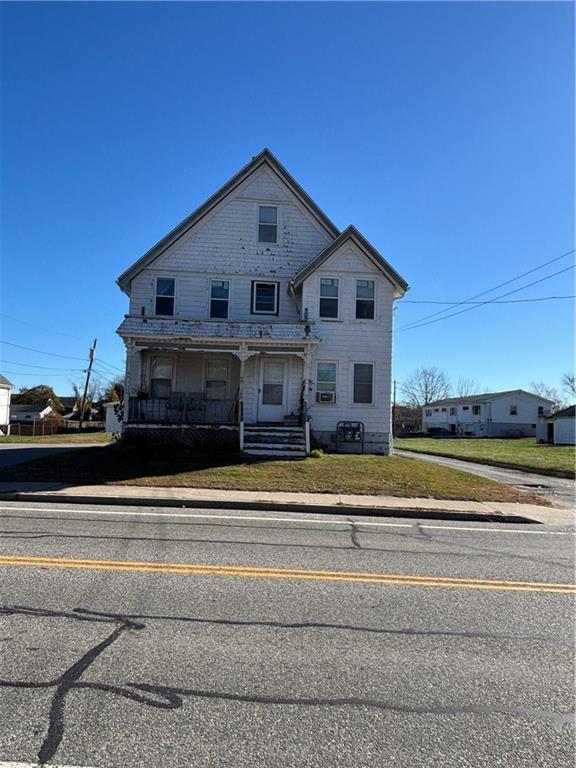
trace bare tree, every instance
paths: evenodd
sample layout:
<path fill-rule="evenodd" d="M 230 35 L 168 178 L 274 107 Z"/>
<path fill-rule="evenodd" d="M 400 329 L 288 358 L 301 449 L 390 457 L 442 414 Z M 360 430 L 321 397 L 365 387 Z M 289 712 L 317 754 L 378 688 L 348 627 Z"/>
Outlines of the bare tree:
<path fill-rule="evenodd" d="M 92 418 L 92 411 L 93 405 L 98 398 L 101 387 L 100 381 L 95 377 L 90 383 L 88 388 L 84 410 L 83 418 L 89 420 Z M 76 398 L 78 415 L 80 410 L 83 397 L 84 383 L 78 383 L 72 382 L 71 384 L 74 397 Z"/>
<path fill-rule="evenodd" d="M 400 391 L 406 403 L 412 407 L 420 407 L 427 404 L 450 396 L 451 390 L 450 382 L 446 374 L 436 367 L 420 367 L 412 372 L 400 385 Z"/>
<path fill-rule="evenodd" d="M 554 405 L 554 410 L 560 409 L 566 406 L 566 402 L 560 391 L 556 388 L 548 386 L 545 382 L 540 380 L 538 381 L 534 381 L 530 383 L 530 391 L 546 399 L 553 401 Z"/>
<path fill-rule="evenodd" d="M 576 376 L 574 372 L 569 372 L 564 374 L 562 381 L 562 385 L 568 392 L 571 397 L 576 397 Z"/>
<path fill-rule="evenodd" d="M 487 391 L 486 388 L 481 386 L 475 379 L 471 378 L 459 377 L 456 387 L 456 395 L 459 397 L 465 397 L 479 394 Z"/>

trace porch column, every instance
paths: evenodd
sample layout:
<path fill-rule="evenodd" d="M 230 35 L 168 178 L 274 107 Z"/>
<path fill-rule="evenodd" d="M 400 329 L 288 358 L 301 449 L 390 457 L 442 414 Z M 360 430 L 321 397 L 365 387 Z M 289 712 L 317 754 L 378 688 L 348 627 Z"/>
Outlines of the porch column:
<path fill-rule="evenodd" d="M 310 454 L 310 435 L 309 412 L 309 395 L 311 372 L 312 354 L 311 345 L 306 345 L 303 361 L 303 423 L 305 434 L 306 454 Z"/>
<path fill-rule="evenodd" d="M 137 348 L 132 340 L 127 345 L 126 365 L 124 395 L 123 423 L 127 423 L 129 416 L 129 406 L 130 396 L 135 397 L 142 385 L 142 353 L 141 348 Z"/>

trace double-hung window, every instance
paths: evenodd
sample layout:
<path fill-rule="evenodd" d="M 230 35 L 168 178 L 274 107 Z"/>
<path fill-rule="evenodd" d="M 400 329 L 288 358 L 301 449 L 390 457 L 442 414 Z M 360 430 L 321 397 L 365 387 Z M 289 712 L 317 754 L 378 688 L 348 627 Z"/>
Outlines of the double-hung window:
<path fill-rule="evenodd" d="M 356 319 L 375 319 L 375 280 L 356 280 Z"/>
<path fill-rule="evenodd" d="M 335 278 L 320 278 L 320 294 L 319 315 L 321 318 L 334 319 L 338 319 L 339 309 L 339 281 Z"/>
<path fill-rule="evenodd" d="M 356 404 L 373 404 L 373 389 L 374 367 L 372 363 L 355 363 L 353 374 L 353 402 Z"/>
<path fill-rule="evenodd" d="M 174 278 L 170 278 L 158 277 L 156 283 L 155 312 L 156 315 L 166 315 L 170 316 L 174 315 L 175 283 Z"/>
<path fill-rule="evenodd" d="M 160 358 L 152 359 L 151 366 L 151 389 L 150 394 L 152 399 L 169 399 L 172 389 L 172 377 L 173 373 L 172 362 L 171 358 Z"/>
<path fill-rule="evenodd" d="M 337 365 L 333 362 L 318 362 L 317 366 L 316 389 L 316 401 L 319 403 L 336 403 L 336 379 Z"/>
<path fill-rule="evenodd" d="M 226 280 L 211 280 L 211 287 L 210 312 L 210 318 L 223 319 L 228 318 L 229 312 L 229 289 L 230 283 Z"/>
<path fill-rule="evenodd" d="M 260 243 L 277 243 L 278 217 L 278 210 L 276 206 L 260 205 L 259 210 L 258 239 Z"/>
<path fill-rule="evenodd" d="M 480 415 L 480 405 L 473 405 L 472 408 L 472 414 L 475 415 Z"/>
<path fill-rule="evenodd" d="M 516 416 L 518 413 L 518 409 L 517 405 L 512 404 L 511 406 L 510 404 L 510 415 L 512 416 Z"/>
<path fill-rule="evenodd" d="M 252 282 L 252 314 L 265 314 L 278 315 L 278 283 L 274 282 Z"/>

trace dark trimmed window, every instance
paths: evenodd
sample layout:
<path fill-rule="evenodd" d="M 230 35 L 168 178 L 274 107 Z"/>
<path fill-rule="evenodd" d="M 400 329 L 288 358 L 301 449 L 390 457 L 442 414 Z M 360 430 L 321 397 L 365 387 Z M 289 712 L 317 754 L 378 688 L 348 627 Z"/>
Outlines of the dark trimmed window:
<path fill-rule="evenodd" d="M 265 314 L 278 315 L 278 283 L 274 282 L 255 282 L 252 283 L 252 308 L 251 310 L 253 314 Z"/>
<path fill-rule="evenodd" d="M 277 231 L 278 225 L 277 221 L 278 217 L 278 210 L 276 206 L 271 206 L 261 205 L 259 208 L 259 219 L 258 240 L 262 243 L 277 243 Z"/>
<path fill-rule="evenodd" d="M 221 319 L 227 319 L 229 314 L 229 281 L 225 280 L 211 280 L 210 318 Z"/>
<path fill-rule="evenodd" d="M 155 312 L 156 315 L 165 315 L 170 316 L 174 315 L 175 285 L 175 279 L 169 278 L 158 277 L 156 283 Z"/>

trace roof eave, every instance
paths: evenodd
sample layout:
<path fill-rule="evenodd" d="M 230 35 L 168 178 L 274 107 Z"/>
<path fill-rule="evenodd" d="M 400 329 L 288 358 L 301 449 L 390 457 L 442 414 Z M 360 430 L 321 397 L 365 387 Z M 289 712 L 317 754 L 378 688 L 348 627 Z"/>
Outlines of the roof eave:
<path fill-rule="evenodd" d="M 353 225 L 350 225 L 319 254 L 295 275 L 292 281 L 292 285 L 296 289 L 312 274 L 334 253 L 349 239 L 367 255 L 378 269 L 388 278 L 395 288 L 394 298 L 398 299 L 405 295 L 410 286 L 376 249 Z"/>

